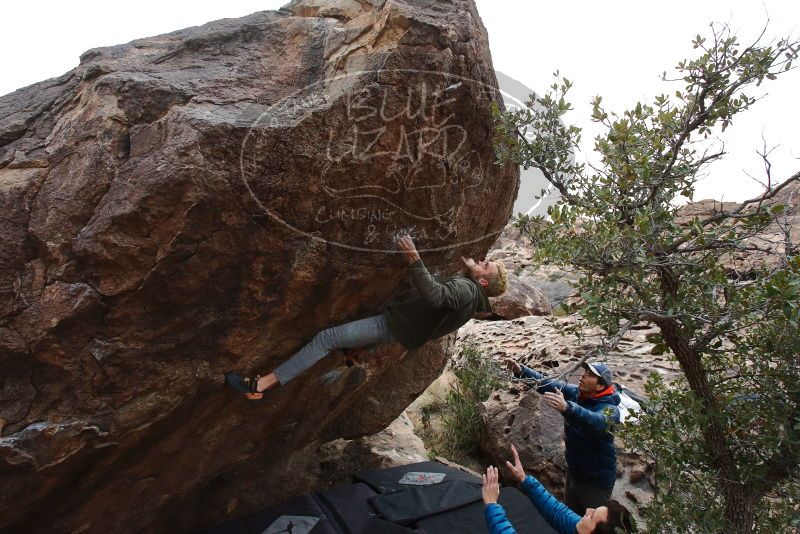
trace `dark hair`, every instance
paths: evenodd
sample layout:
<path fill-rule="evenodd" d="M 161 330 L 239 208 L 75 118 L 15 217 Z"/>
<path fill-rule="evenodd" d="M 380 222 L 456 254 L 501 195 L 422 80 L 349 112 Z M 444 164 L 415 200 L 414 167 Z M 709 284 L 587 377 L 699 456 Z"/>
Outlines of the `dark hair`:
<path fill-rule="evenodd" d="M 625 533 L 635 533 L 637 528 L 629 510 L 614 499 L 610 499 L 605 505 L 608 509 L 608 519 L 595 527 L 593 534 L 615 534 L 617 528 Z"/>

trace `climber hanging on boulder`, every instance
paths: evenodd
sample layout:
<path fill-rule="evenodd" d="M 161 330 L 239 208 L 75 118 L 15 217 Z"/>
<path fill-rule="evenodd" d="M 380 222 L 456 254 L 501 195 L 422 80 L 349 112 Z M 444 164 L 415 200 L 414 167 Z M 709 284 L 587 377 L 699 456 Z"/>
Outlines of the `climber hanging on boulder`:
<path fill-rule="evenodd" d="M 408 263 L 414 287 L 393 298 L 380 314 L 323 330 L 289 359 L 267 375 L 246 377 L 234 372 L 226 372 L 226 382 L 235 390 L 245 394 L 251 400 L 261 399 L 264 392 L 278 385 L 285 385 L 335 349 L 353 349 L 397 342 L 409 350 L 419 348 L 427 342 L 455 331 L 475 316 L 491 312 L 488 297 L 500 295 L 505 291 L 507 283 L 505 266 L 499 261 L 479 261 L 462 257 L 465 269 L 463 274 L 437 280 L 430 274 L 421 260 L 411 237 L 403 236 L 396 244 Z"/>

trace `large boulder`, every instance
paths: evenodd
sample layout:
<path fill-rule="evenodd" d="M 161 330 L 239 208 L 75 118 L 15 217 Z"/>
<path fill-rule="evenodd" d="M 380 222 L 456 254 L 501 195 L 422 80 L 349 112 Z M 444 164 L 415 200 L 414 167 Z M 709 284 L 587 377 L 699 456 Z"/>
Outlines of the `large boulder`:
<path fill-rule="evenodd" d="M 182 506 L 168 522 L 157 526 L 154 530 L 169 530 L 169 525 L 180 525 L 198 522 L 205 524 L 219 523 L 253 510 L 263 507 L 263 492 L 272 488 L 287 497 L 307 492 L 311 489 L 322 490 L 339 484 L 351 482 L 354 473 L 366 470 L 392 467 L 430 460 L 430 456 L 423 442 L 414 432 L 414 426 L 404 412 L 386 428 L 378 433 L 350 440 L 341 438 L 325 443 L 313 441 L 278 463 L 265 462 L 220 474 L 199 495 L 194 496 L 194 506 Z M 229 483 L 242 478 L 247 480 L 246 485 Z"/>
<path fill-rule="evenodd" d="M 563 499 L 563 488 L 566 466 L 564 457 L 563 420 L 559 413 L 543 405 L 538 394 L 532 391 L 525 391 L 525 387 L 516 387 L 495 392 L 490 399 L 480 405 L 479 409 L 482 422 L 481 452 L 494 465 L 505 466 L 505 461 L 512 460 L 510 446 L 514 445 L 527 472 L 539 480 L 558 497 Z M 501 469 L 503 476 L 507 475 L 507 469 Z M 505 482 L 514 483 L 509 478 Z"/>
<path fill-rule="evenodd" d="M 455 271 L 460 255 L 484 255 L 509 217 L 518 186 L 517 168 L 493 165 L 491 102 L 501 104 L 485 32 L 472 0 L 316 1 L 291 2 L 287 7 L 86 52 L 71 72 L 0 97 L 0 472 L 0 528 L 73 532 L 191 530 L 287 498 L 281 485 L 321 442 L 373 433 L 387 426 L 443 370 L 448 339 L 408 353 L 395 346 L 348 366 L 339 354 L 326 359 L 300 378 L 254 405 L 222 387 L 222 373 L 229 369 L 269 371 L 325 327 L 374 314 L 404 283 L 405 264 L 392 248 L 397 232 L 410 231 L 431 270 Z M 244 495 L 238 506 L 227 506 L 232 495 Z"/>
<path fill-rule="evenodd" d="M 493 314 L 497 317 L 508 320 L 533 315 L 551 315 L 553 309 L 548 299 L 542 291 L 527 277 L 523 278 L 509 272 L 507 276 L 507 291 L 502 295 L 490 298 L 491 305 Z"/>

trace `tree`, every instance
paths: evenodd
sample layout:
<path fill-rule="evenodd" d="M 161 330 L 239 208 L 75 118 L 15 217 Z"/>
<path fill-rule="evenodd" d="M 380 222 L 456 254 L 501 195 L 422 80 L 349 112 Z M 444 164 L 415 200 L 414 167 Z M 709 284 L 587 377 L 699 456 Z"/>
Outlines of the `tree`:
<path fill-rule="evenodd" d="M 562 121 L 571 107 L 566 98 L 572 82 L 559 77 L 544 96 L 531 95 L 527 110 L 501 112 L 495 107 L 497 160 L 538 168 L 562 196 L 545 217 L 519 216 L 515 223 L 534 243 L 538 261 L 571 266 L 582 273 L 576 287 L 582 297 L 581 315 L 616 340 L 636 323 L 652 323 L 660 330 L 659 348 L 670 351 L 682 370 L 682 377 L 670 385 L 652 375 L 646 390 L 657 408 L 644 416 L 637 427 L 624 431 L 629 444 L 654 459 L 657 497 L 643 512 L 651 530 L 674 532 L 721 532 L 786 531 L 791 516 L 798 517 L 798 463 L 800 456 L 800 256 L 794 246 L 779 197 L 793 189 L 799 193 L 800 171 L 778 184 L 771 175 L 767 149 L 761 154 L 766 165 L 765 191 L 732 209 L 721 205 L 702 217 L 681 218 L 676 198 L 692 198 L 698 178 L 710 163 L 724 156 L 724 149 L 713 138 L 757 100 L 748 92 L 790 69 L 800 45 L 790 38 L 764 44 L 764 32 L 750 46 L 742 46 L 726 25 L 712 25 L 709 38 L 695 37 L 696 58 L 680 62 L 676 68 L 683 89 L 617 114 L 606 111 L 599 96 L 594 99 L 592 120 L 603 125 L 605 133 L 595 138 L 596 164 L 574 162 L 581 130 Z M 742 253 L 763 255 L 765 260 L 744 272 L 736 268 L 735 256 Z M 769 226 L 784 229 L 782 243 L 766 244 L 755 238 Z"/>

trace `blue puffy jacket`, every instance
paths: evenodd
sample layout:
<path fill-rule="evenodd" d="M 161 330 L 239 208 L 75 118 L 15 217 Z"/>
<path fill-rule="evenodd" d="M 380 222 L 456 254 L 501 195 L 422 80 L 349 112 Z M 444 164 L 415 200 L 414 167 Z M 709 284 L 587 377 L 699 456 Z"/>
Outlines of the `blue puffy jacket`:
<path fill-rule="evenodd" d="M 567 410 L 562 414 L 564 418 L 566 462 L 571 475 L 585 483 L 601 488 L 613 488 L 616 478 L 616 454 L 613 435 L 609 430 L 609 421 L 620 423 L 620 413 L 619 409 L 620 397 L 611 386 L 611 392 L 592 398 L 580 398 L 578 386 L 564 382 L 552 380 L 523 365 L 521 377 L 543 380 L 537 388 L 538 393 L 554 392 L 556 388 L 560 389 L 567 401 Z"/>
<path fill-rule="evenodd" d="M 581 518 L 550 494 L 537 479 L 528 475 L 523 482 L 521 488 L 548 524 L 560 534 L 577 534 L 577 525 Z M 490 534 L 517 534 L 506 515 L 504 508 L 496 502 L 485 506 L 485 518 Z"/>

